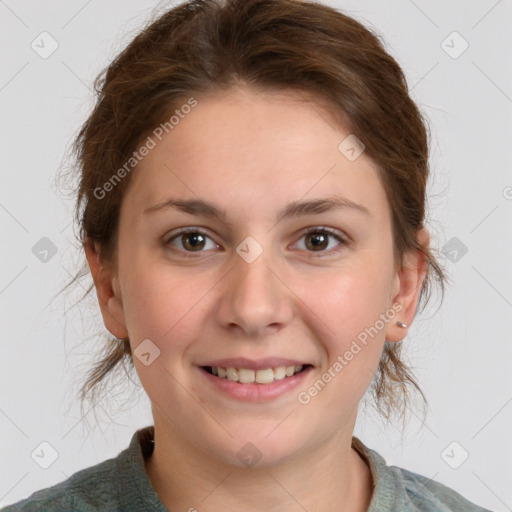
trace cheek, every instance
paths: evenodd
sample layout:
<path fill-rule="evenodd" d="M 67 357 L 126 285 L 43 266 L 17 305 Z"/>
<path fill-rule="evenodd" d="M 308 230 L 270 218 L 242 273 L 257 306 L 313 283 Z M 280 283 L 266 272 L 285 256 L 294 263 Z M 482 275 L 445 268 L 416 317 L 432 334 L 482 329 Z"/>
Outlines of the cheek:
<path fill-rule="evenodd" d="M 182 272 L 178 270 L 155 265 L 140 265 L 132 264 L 125 274 L 123 290 L 123 307 L 127 328 L 131 342 L 135 346 L 144 339 L 148 338 L 155 342 L 162 350 L 174 352 L 182 351 L 188 340 L 194 336 L 194 329 L 201 331 L 201 302 L 207 297 L 208 291 L 214 286 L 214 281 L 210 282 L 206 279 L 197 279 L 194 272 Z"/>
<path fill-rule="evenodd" d="M 175 310 L 174 304 L 168 304 L 168 299 L 163 292 L 161 283 L 152 278 L 151 272 L 146 272 L 140 275 L 132 274 L 128 280 L 127 279 L 123 297 L 123 306 L 125 314 L 128 333 L 132 342 L 136 342 L 138 339 L 149 338 L 153 340 L 161 337 L 164 332 L 172 327 L 173 316 L 171 312 Z"/>
<path fill-rule="evenodd" d="M 322 280 L 316 279 L 314 288 L 310 287 L 308 293 L 314 311 L 318 311 L 319 315 L 337 335 L 344 337 L 357 335 L 359 331 L 374 324 L 380 313 L 384 312 L 389 306 L 388 301 L 391 278 L 387 269 L 375 261 L 367 264 L 362 263 L 325 276 Z"/>
<path fill-rule="evenodd" d="M 379 263 L 376 257 L 360 259 L 360 263 L 319 280 L 315 279 L 316 285 L 309 289 L 309 302 L 312 310 L 327 327 L 323 330 L 328 334 L 321 340 L 328 357 L 327 366 L 335 373 L 344 377 L 337 379 L 340 384 L 344 381 L 352 388 L 366 388 L 376 369 L 382 353 L 387 323 L 381 319 L 390 308 L 388 297 L 391 275 L 384 261 Z"/>

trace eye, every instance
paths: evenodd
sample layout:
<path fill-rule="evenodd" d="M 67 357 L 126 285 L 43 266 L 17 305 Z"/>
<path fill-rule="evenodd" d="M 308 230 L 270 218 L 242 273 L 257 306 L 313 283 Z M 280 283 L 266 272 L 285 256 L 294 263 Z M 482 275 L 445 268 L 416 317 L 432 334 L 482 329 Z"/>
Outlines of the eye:
<path fill-rule="evenodd" d="M 192 253 L 199 253 L 204 252 L 203 249 L 210 249 L 221 248 L 206 233 L 196 228 L 185 228 L 167 239 L 164 243 L 171 251 L 187 257 L 193 257 Z M 319 253 L 314 256 L 319 257 L 329 256 L 338 251 L 344 246 L 348 244 L 347 240 L 337 232 L 328 228 L 320 227 L 311 227 L 301 236 L 300 240 L 305 239 L 304 249 L 309 252 Z M 333 248 L 327 250 L 331 244 L 329 239 L 336 239 L 339 243 Z M 212 244 L 208 248 L 208 240 Z"/>
<path fill-rule="evenodd" d="M 319 257 L 329 256 L 338 251 L 348 243 L 346 239 L 335 231 L 327 228 L 319 227 L 311 227 L 302 236 L 300 240 L 305 239 L 304 247 L 309 252 L 317 252 Z M 329 246 L 329 238 L 334 238 L 339 242 L 338 246 L 333 249 L 326 251 Z M 329 254 L 322 254 L 327 253 Z"/>
<path fill-rule="evenodd" d="M 183 254 L 184 256 L 190 256 L 185 253 L 198 252 L 204 252 L 203 249 L 214 249 L 219 247 L 206 233 L 196 228 L 188 228 L 182 230 L 173 236 L 167 239 L 164 243 L 171 251 Z M 207 247 L 209 239 L 211 243 L 210 247 Z"/>

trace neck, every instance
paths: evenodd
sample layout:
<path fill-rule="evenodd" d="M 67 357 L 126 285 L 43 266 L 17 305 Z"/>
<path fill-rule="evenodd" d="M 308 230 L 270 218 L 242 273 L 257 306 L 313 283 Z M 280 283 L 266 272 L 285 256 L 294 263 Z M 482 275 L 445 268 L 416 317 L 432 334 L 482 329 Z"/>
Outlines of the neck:
<path fill-rule="evenodd" d="M 366 462 L 351 446 L 352 436 L 337 435 L 313 451 L 306 452 L 275 465 L 262 467 L 242 468 L 226 463 L 203 452 L 179 438 L 174 430 L 159 428 L 155 420 L 155 446 L 152 456 L 146 460 L 146 471 L 159 498 L 168 510 L 175 512 L 192 512 L 196 509 L 202 512 L 211 512 L 222 510 L 227 512 L 243 510 L 249 512 L 264 510 L 268 512 L 280 511 L 339 512 L 366 512 L 369 506 L 373 486 L 371 473 Z"/>

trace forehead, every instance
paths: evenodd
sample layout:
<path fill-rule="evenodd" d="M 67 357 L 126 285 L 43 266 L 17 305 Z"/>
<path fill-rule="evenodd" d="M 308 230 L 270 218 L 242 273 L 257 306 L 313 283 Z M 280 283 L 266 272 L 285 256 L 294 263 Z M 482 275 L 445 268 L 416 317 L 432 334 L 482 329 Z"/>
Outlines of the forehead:
<path fill-rule="evenodd" d="M 198 104 L 181 118 L 175 126 L 159 140 L 155 139 L 156 145 L 135 169 L 128 192 L 131 204 L 142 210 L 165 199 L 165 195 L 193 197 L 214 200 L 226 207 L 245 206 L 249 209 L 260 204 L 266 208 L 278 207 L 277 202 L 287 202 L 309 197 L 314 198 L 337 194 L 374 209 L 386 208 L 387 202 L 381 185 L 377 166 L 364 152 L 352 162 L 339 147 L 351 135 L 348 129 L 335 122 L 334 116 L 319 103 L 302 93 L 295 91 L 257 91 L 247 87 L 195 97 Z"/>

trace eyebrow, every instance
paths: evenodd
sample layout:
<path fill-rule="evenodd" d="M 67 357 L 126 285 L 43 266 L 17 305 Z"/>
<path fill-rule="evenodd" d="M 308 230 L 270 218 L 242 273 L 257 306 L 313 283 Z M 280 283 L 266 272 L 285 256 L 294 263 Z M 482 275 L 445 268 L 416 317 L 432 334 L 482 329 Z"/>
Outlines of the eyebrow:
<path fill-rule="evenodd" d="M 363 205 L 354 202 L 346 198 L 335 196 L 305 201 L 294 201 L 285 206 L 277 215 L 277 223 L 285 219 L 323 213 L 327 211 L 338 210 L 345 210 L 358 212 L 371 217 L 370 211 Z M 215 218 L 229 225 L 227 221 L 227 214 L 225 210 L 208 201 L 197 199 L 186 199 L 168 198 L 161 202 L 145 209 L 144 213 L 151 213 L 163 211 L 169 208 L 175 208 L 191 215 L 201 216 Z"/>

